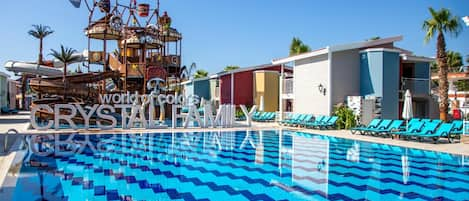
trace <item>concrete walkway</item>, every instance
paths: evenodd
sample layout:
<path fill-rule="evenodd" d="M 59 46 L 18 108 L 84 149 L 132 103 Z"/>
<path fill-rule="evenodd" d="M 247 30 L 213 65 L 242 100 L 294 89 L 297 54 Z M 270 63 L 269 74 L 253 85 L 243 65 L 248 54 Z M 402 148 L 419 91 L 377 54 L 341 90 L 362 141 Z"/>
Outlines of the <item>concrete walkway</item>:
<path fill-rule="evenodd" d="M 30 119 L 30 115 L 29 111 L 21 111 L 17 114 L 10 115 L 2 114 L 0 116 L 0 134 L 4 134 L 6 132 L 10 129 L 13 128 L 19 131 L 26 131 L 29 125 Z"/>

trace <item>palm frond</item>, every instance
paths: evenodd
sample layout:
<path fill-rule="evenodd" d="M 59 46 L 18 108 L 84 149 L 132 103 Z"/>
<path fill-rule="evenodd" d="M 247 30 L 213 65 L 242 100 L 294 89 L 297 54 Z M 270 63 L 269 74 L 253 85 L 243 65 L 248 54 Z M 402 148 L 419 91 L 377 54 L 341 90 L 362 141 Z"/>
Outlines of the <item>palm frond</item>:
<path fill-rule="evenodd" d="M 443 8 L 437 11 L 430 7 L 429 10 L 431 16 L 423 22 L 422 29 L 426 31 L 424 41 L 426 43 L 435 36 L 437 31 L 442 34 L 446 33 L 456 37 L 460 33 L 462 26 L 457 16 L 453 16 L 449 10 L 445 8 Z"/>
<path fill-rule="evenodd" d="M 28 33 L 30 35 L 36 38 L 41 39 L 42 39 L 55 32 L 48 26 L 39 24 L 40 25 L 32 25 L 33 29 L 29 30 Z"/>
<path fill-rule="evenodd" d="M 74 56 L 72 55 L 77 52 L 77 51 L 72 48 L 64 47 L 62 44 L 60 50 L 61 51 L 59 51 L 52 49 L 50 55 L 65 64 L 66 62 L 67 64 L 69 63 L 77 61 L 81 58 L 80 57 Z"/>

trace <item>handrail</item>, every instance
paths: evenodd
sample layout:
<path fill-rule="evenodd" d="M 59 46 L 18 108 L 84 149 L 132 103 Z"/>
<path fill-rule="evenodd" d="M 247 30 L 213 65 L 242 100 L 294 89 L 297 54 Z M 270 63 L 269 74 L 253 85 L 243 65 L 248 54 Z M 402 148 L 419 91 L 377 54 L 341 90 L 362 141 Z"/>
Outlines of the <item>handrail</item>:
<path fill-rule="evenodd" d="M 18 134 L 19 132 L 15 129 L 12 128 L 10 129 L 4 134 L 5 136 L 3 147 L 1 154 L 2 153 L 7 153 L 8 151 L 7 152 L 8 140 L 8 135 L 13 134 Z"/>

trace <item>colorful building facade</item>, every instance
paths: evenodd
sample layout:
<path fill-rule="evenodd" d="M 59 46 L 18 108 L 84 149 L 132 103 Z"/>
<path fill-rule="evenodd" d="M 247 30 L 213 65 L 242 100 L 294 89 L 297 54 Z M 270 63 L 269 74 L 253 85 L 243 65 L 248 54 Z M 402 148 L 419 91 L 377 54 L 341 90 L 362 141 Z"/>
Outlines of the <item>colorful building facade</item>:
<path fill-rule="evenodd" d="M 434 59 L 416 56 L 411 52 L 394 46 L 395 42 L 402 40 L 402 36 L 393 37 L 347 44 L 330 46 L 306 53 L 279 59 L 271 61 L 274 65 L 292 63 L 294 67 L 293 80 L 293 112 L 326 115 L 332 114 L 335 105 L 346 102 L 348 96 L 361 96 L 365 98 L 380 99 L 379 107 L 380 117 L 394 119 L 400 118 L 403 99 L 403 93 L 407 88 L 413 93 L 414 101 L 414 115 L 420 117 L 429 117 L 434 115 L 435 105 L 430 93 L 430 82 L 429 63 Z"/>
<path fill-rule="evenodd" d="M 282 65 L 276 65 L 266 64 L 252 67 L 242 68 L 227 72 L 222 72 L 218 74 L 219 82 L 220 100 L 220 104 L 230 104 L 251 106 L 255 105 L 261 106 L 261 95 L 263 98 L 264 111 L 278 111 L 279 105 L 279 77 L 282 70 L 289 72 L 293 72 L 290 67 L 282 67 Z"/>

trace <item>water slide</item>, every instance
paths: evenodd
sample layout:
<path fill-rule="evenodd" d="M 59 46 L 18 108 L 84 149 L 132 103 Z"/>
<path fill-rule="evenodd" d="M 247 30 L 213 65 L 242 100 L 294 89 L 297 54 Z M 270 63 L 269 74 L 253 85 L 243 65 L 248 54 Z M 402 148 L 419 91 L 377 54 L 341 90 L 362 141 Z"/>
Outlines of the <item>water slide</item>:
<path fill-rule="evenodd" d="M 40 65 L 35 62 L 10 61 L 7 61 L 4 66 L 6 70 L 16 73 L 26 73 L 35 75 L 48 76 L 58 76 L 63 74 L 63 68 L 64 64 L 55 58 L 54 60 L 49 62 L 49 64 L 51 65 Z M 82 62 L 87 60 L 88 56 L 88 50 L 84 50 L 83 52 L 79 53 L 75 53 L 71 56 L 79 58 L 76 62 Z"/>

